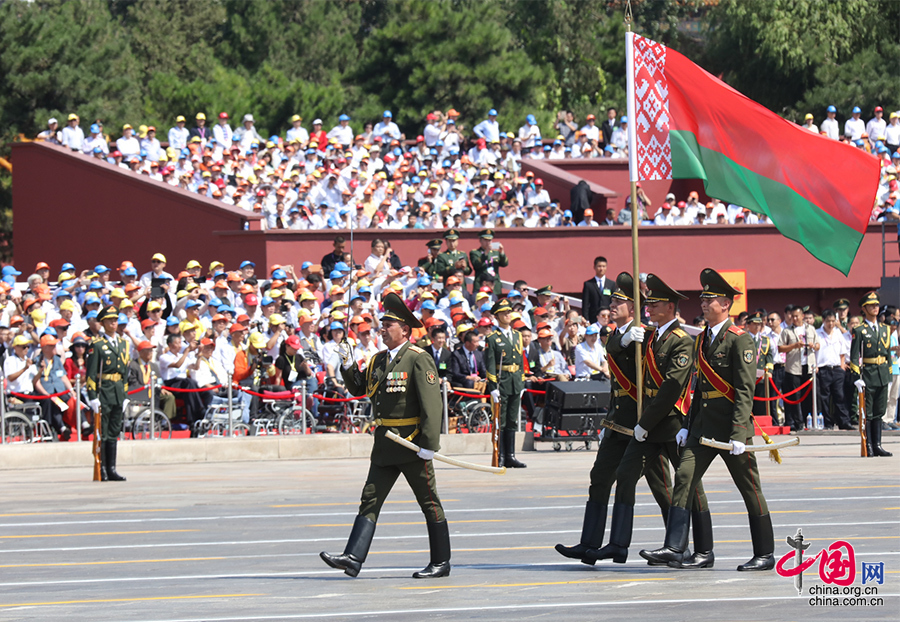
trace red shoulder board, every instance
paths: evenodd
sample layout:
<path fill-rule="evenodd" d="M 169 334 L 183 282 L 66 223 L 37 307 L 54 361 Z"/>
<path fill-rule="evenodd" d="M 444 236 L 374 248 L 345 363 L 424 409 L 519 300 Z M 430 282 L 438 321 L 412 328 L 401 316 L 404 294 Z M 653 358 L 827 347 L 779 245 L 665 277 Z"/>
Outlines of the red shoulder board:
<path fill-rule="evenodd" d="M 737 335 L 741 335 L 745 333 L 745 331 L 739 327 L 732 325 L 727 330 Z"/>

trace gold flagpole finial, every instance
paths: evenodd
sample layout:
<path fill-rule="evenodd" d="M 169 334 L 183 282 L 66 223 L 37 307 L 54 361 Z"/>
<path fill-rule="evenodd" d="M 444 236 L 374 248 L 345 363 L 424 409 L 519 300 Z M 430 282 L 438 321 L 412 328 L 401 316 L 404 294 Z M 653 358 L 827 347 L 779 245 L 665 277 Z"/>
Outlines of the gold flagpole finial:
<path fill-rule="evenodd" d="M 633 20 L 633 16 L 631 4 L 631 0 L 626 0 L 624 22 L 627 31 L 631 32 L 631 24 Z"/>

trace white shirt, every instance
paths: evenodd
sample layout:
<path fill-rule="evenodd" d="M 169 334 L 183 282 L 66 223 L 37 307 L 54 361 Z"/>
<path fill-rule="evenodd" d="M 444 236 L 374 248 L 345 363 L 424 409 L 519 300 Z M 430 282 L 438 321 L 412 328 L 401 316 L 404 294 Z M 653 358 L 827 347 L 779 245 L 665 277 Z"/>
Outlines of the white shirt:
<path fill-rule="evenodd" d="M 598 338 L 593 347 L 589 346 L 586 340 L 578 345 L 575 350 L 575 377 L 585 377 L 597 372 L 593 369 L 589 368 L 584 362 L 586 360 L 600 367 L 606 359 L 606 355 L 604 347 Z"/>
<path fill-rule="evenodd" d="M 353 131 L 349 124 L 345 128 L 340 125 L 335 126 L 326 134 L 329 139 L 333 138 L 337 139 L 338 143 L 342 145 L 349 145 L 353 143 Z"/>
<path fill-rule="evenodd" d="M 139 155 L 141 150 L 139 141 L 133 134 L 130 138 L 122 137 L 116 141 L 117 149 L 119 151 L 125 156 L 132 155 Z"/>
<path fill-rule="evenodd" d="M 230 149 L 232 143 L 233 131 L 228 123 L 224 124 L 225 125 L 217 124 L 213 126 L 213 135 L 218 145 L 224 149 Z"/>
<path fill-rule="evenodd" d="M 496 120 L 492 121 L 485 119 L 473 128 L 473 132 L 478 136 L 485 139 L 489 144 L 495 140 L 499 140 L 499 124 Z"/>
<path fill-rule="evenodd" d="M 816 332 L 820 341 L 820 348 L 817 354 L 817 367 L 836 366 L 840 366 L 842 356 L 849 356 L 851 347 L 838 328 L 834 328 L 829 336 L 821 326 Z"/>
<path fill-rule="evenodd" d="M 171 366 L 181 358 L 181 353 L 172 353 L 171 350 L 166 350 L 159 358 L 160 375 L 163 381 L 179 378 L 187 378 L 187 369 L 192 363 L 193 353 L 189 354 L 185 359 L 180 368 L 173 367 Z"/>
<path fill-rule="evenodd" d="M 852 140 L 856 140 L 860 138 L 865 131 L 865 123 L 860 119 L 856 119 L 852 118 L 846 120 L 844 127 L 844 133 L 845 135 L 849 134 Z"/>
<path fill-rule="evenodd" d="M 883 117 L 880 119 L 873 117 L 866 125 L 866 133 L 868 134 L 869 140 L 873 145 L 879 138 L 884 135 L 887 124 Z"/>
<path fill-rule="evenodd" d="M 677 318 L 673 318 L 673 319 L 667 322 L 663 325 L 658 327 L 655 337 L 655 341 L 658 341 L 668 328 Z"/>
<path fill-rule="evenodd" d="M 391 363 L 406 342 L 405 342 L 393 349 L 388 350 L 388 362 Z"/>
<path fill-rule="evenodd" d="M 825 132 L 826 136 L 834 140 L 839 140 L 840 136 L 839 131 L 839 125 L 836 119 L 832 118 L 827 118 L 821 122 L 821 130 Z"/>
<path fill-rule="evenodd" d="M 84 133 L 80 126 L 73 127 L 68 125 L 61 130 L 61 144 L 73 150 L 82 150 L 82 146 L 84 139 Z"/>
<path fill-rule="evenodd" d="M 892 123 L 886 127 L 884 132 L 885 136 L 885 143 L 887 144 L 896 145 L 900 144 L 900 123 L 894 124 Z"/>
<path fill-rule="evenodd" d="M 199 387 L 221 384 L 227 377 L 224 370 L 214 358 L 206 360 L 201 360 L 197 370 L 192 371 L 192 376 Z"/>
<path fill-rule="evenodd" d="M 34 378 L 37 374 L 37 367 L 32 364 L 17 379 L 8 381 L 8 390 L 11 391 L 24 394 L 30 394 L 34 393 L 33 382 Z M 4 374 L 7 378 L 11 375 L 25 368 L 25 361 L 17 356 L 13 352 L 9 352 L 4 364 Z"/>
<path fill-rule="evenodd" d="M 728 318 L 720 323 L 714 326 L 708 328 L 710 335 L 710 343 L 715 340 L 718 334 L 724 325 L 728 320 Z"/>
<path fill-rule="evenodd" d="M 296 138 L 301 144 L 305 144 L 309 142 L 309 136 L 308 131 L 302 127 L 294 128 L 293 127 L 287 131 L 286 136 L 286 141 L 289 143 L 293 142 Z"/>
<path fill-rule="evenodd" d="M 189 136 L 189 130 L 185 127 L 180 128 L 177 126 L 173 126 L 168 132 L 168 138 L 169 146 L 180 151 L 182 149 L 186 147 Z"/>

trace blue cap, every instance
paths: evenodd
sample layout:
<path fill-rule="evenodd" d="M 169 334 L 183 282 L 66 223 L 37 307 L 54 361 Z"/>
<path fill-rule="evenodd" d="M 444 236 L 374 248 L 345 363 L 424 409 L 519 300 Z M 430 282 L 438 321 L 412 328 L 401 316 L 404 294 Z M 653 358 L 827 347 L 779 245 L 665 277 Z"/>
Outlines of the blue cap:
<path fill-rule="evenodd" d="M 306 269 L 310 268 L 313 264 L 312 262 L 308 261 L 304 261 L 301 265 L 301 269 Z"/>
<path fill-rule="evenodd" d="M 430 277 L 426 276 L 422 276 L 418 278 L 417 285 L 421 287 L 424 287 L 430 285 L 432 281 L 431 281 Z"/>
<path fill-rule="evenodd" d="M 344 330 L 344 325 L 337 321 L 333 321 L 329 326 L 329 330 L 333 330 L 337 329 Z"/>
<path fill-rule="evenodd" d="M 889 153 L 889 149 L 886 146 L 882 145 L 882 146 L 877 148 L 877 153 L 880 154 L 885 153 Z"/>
<path fill-rule="evenodd" d="M 573 216 L 573 214 L 571 210 L 565 210 L 563 214 L 564 217 L 572 218 Z"/>
<path fill-rule="evenodd" d="M 76 269 L 75 268 L 73 264 L 67 262 L 62 265 L 61 270 L 63 272 L 72 272 Z"/>
<path fill-rule="evenodd" d="M 436 306 L 434 302 L 430 300 L 427 300 L 422 303 L 421 308 L 424 310 L 432 310 L 432 311 L 436 310 Z"/>
<path fill-rule="evenodd" d="M 223 304 L 218 308 L 218 312 L 221 313 L 228 313 L 235 314 L 235 309 L 231 306 L 227 304 Z"/>
<path fill-rule="evenodd" d="M 829 105 L 826 110 L 830 113 L 836 113 L 837 111 L 835 106 L 831 105 Z"/>
<path fill-rule="evenodd" d="M 452 155 L 456 155 L 459 153 L 459 149 L 456 147 L 454 146 L 449 149 L 449 153 Z"/>
<path fill-rule="evenodd" d="M 892 153 L 892 158 L 894 159 L 900 159 L 900 151 Z"/>
<path fill-rule="evenodd" d="M 342 278 L 345 275 L 340 271 L 336 270 L 332 270 L 330 273 L 329 278 L 333 280 Z"/>
<path fill-rule="evenodd" d="M 238 266 L 242 269 L 249 266 L 250 267 L 254 267 L 255 269 L 255 263 L 251 261 L 247 260 L 245 260 Z"/>
<path fill-rule="evenodd" d="M 102 153 L 102 149 L 98 146 L 99 147 L 94 147 L 93 152 L 94 154 L 101 153 Z"/>
<path fill-rule="evenodd" d="M 99 314 L 98 310 L 91 310 L 85 315 L 86 319 L 95 319 L 97 318 Z"/>
<path fill-rule="evenodd" d="M 623 115 L 621 118 L 620 123 L 624 123 L 623 124 L 628 122 L 628 120 L 627 116 Z"/>
<path fill-rule="evenodd" d="M 564 150 L 567 153 L 571 153 L 572 151 L 572 147 L 568 146 L 566 146 Z"/>
<path fill-rule="evenodd" d="M 384 117 L 392 118 L 392 114 L 390 110 L 385 110 L 383 114 L 383 118 Z"/>
<path fill-rule="evenodd" d="M 596 325 L 591 324 L 593 325 L 588 326 L 585 331 L 585 335 L 592 335 L 599 334 L 599 330 Z"/>
<path fill-rule="evenodd" d="M 613 153 L 614 151 L 613 147 L 611 145 L 607 144 L 604 148 L 604 152 Z"/>
<path fill-rule="evenodd" d="M 261 299 L 260 304 L 260 306 L 266 306 L 272 304 L 273 304 L 274 300 L 270 297 L 269 296 L 265 296 Z"/>
<path fill-rule="evenodd" d="M 852 113 L 861 113 L 861 109 L 857 106 L 856 106 L 852 109 Z"/>
<path fill-rule="evenodd" d="M 65 297 L 71 297 L 72 295 L 68 290 L 61 288 L 54 293 L 54 297 L 56 298 Z"/>
<path fill-rule="evenodd" d="M 444 146 L 444 142 L 440 139 L 435 142 L 435 146 L 438 147 L 442 147 Z"/>
<path fill-rule="evenodd" d="M 339 121 L 349 121 L 350 119 L 350 117 L 349 116 L 345 114 L 341 114 L 339 117 Z"/>
<path fill-rule="evenodd" d="M 412 184 L 417 184 L 421 183 L 421 179 L 417 176 L 413 176 L 411 180 L 410 180 Z"/>
<path fill-rule="evenodd" d="M 481 313 L 482 312 L 486 312 L 491 310 L 493 306 L 489 303 L 484 303 L 480 308 Z"/>
<path fill-rule="evenodd" d="M 2 272 L 3 276 L 7 276 L 11 275 L 16 276 L 23 274 L 20 271 L 16 270 L 14 266 L 10 265 L 2 267 Z"/>
<path fill-rule="evenodd" d="M 185 305 L 186 309 L 203 306 L 202 302 L 198 300 L 189 300 Z"/>
<path fill-rule="evenodd" d="M 356 300 L 360 300 L 364 302 L 365 302 L 366 299 L 357 293 L 356 295 L 352 297 L 350 301 L 351 303 Z"/>
<path fill-rule="evenodd" d="M 392 151 L 391 153 L 395 156 L 399 157 L 403 155 L 402 151 L 399 147 L 395 147 Z"/>
<path fill-rule="evenodd" d="M 101 129 L 99 125 L 95 123 L 90 126 L 90 132 L 94 134 L 97 134 L 101 132 Z"/>
<path fill-rule="evenodd" d="M 854 141 L 854 143 L 855 145 L 860 147 L 864 146 L 864 142 L 862 139 L 858 139 Z"/>
<path fill-rule="evenodd" d="M 536 124 L 536 119 L 533 114 L 529 114 L 526 118 L 526 122 L 530 124 Z"/>
<path fill-rule="evenodd" d="M 129 266 L 122 271 L 122 275 L 125 276 L 137 276 L 137 270 L 133 266 Z"/>
<path fill-rule="evenodd" d="M 148 154 L 146 150 L 145 149 L 141 149 L 143 150 L 140 150 L 140 157 L 143 158 L 147 157 Z"/>
<path fill-rule="evenodd" d="M 272 272 L 272 280 L 286 280 L 287 278 L 286 272 L 282 269 L 277 269 Z"/>
<path fill-rule="evenodd" d="M 350 266 L 346 263 L 342 261 L 340 261 L 335 263 L 334 270 L 335 270 L 348 273 L 351 271 Z"/>
<path fill-rule="evenodd" d="M 16 285 L 16 281 L 14 276 L 10 275 L 6 276 L 3 276 L 2 280 L 11 286 L 15 286 Z"/>
<path fill-rule="evenodd" d="M 100 265 L 95 266 L 94 271 L 94 272 L 98 274 L 103 274 L 109 272 L 109 268 L 104 265 L 100 264 Z"/>
<path fill-rule="evenodd" d="M 210 307 L 216 308 L 220 307 L 223 303 L 223 301 L 217 297 L 214 297 L 210 299 L 209 304 Z"/>
<path fill-rule="evenodd" d="M 41 334 L 41 336 L 46 335 L 51 335 L 55 337 L 59 335 L 58 334 L 55 328 L 51 327 L 48 327 L 44 329 L 44 330 Z"/>
<path fill-rule="evenodd" d="M 432 147 L 429 151 L 428 155 L 431 156 L 436 156 L 437 154 L 437 150 L 433 148 Z"/>
<path fill-rule="evenodd" d="M 544 145 L 543 149 L 546 153 L 547 152 L 551 151 L 552 148 L 551 145 Z"/>
<path fill-rule="evenodd" d="M 358 289 L 359 294 L 367 294 L 365 293 L 371 294 L 371 288 L 366 286 L 364 286 Z"/>
<path fill-rule="evenodd" d="M 308 148 L 305 153 L 308 155 L 317 153 L 316 152 L 316 149 L 312 148 Z"/>
<path fill-rule="evenodd" d="M 338 211 L 339 216 L 344 216 L 350 212 L 349 208 L 343 207 L 341 207 Z"/>
<path fill-rule="evenodd" d="M 509 299 L 517 297 L 522 297 L 522 295 L 518 290 L 514 289 L 507 294 L 507 298 Z"/>
<path fill-rule="evenodd" d="M 178 317 L 174 315 L 170 315 L 166 320 L 166 325 L 169 326 L 177 326 L 180 322 L 179 318 Z"/>
<path fill-rule="evenodd" d="M 497 113 L 496 109 L 493 109 L 493 108 L 488 111 L 488 116 L 497 116 L 498 113 Z"/>
<path fill-rule="evenodd" d="M 119 313 L 118 315 L 118 319 L 117 324 L 119 325 L 123 325 L 128 324 L 129 320 L 127 316 L 123 313 Z"/>
<path fill-rule="evenodd" d="M 90 285 L 90 289 L 93 290 L 100 290 L 104 287 L 103 286 L 100 282 L 96 281 L 93 281 Z"/>
<path fill-rule="evenodd" d="M 85 295 L 84 302 L 85 305 L 92 304 L 98 304 L 101 302 L 98 296 L 94 292 L 90 292 Z"/>

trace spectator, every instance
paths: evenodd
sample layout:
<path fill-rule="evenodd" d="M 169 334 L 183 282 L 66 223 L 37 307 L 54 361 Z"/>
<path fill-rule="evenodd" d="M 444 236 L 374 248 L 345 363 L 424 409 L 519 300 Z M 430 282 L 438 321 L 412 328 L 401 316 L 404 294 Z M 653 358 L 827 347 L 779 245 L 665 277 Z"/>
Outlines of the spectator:
<path fill-rule="evenodd" d="M 825 430 L 836 426 L 843 430 L 852 429 L 844 394 L 845 373 L 850 352 L 849 345 L 840 330 L 836 330 L 837 320 L 835 312 L 831 309 L 825 309 L 822 313 L 822 326 L 816 331 L 821 347 L 817 355 L 817 373 L 818 407 L 823 414 Z"/>
<path fill-rule="evenodd" d="M 892 154 L 895 165 L 896 166 L 898 158 L 897 153 L 900 149 L 900 113 L 896 112 L 890 112 L 890 124 L 886 126 L 884 132 L 885 140 L 885 144 Z"/>
<path fill-rule="evenodd" d="M 79 126 L 80 120 L 77 114 L 71 113 L 67 119 L 67 126 L 62 131 L 60 135 L 60 141 L 62 145 L 73 151 L 82 151 L 84 138 L 83 130 Z"/>
<path fill-rule="evenodd" d="M 170 128 L 167 135 L 169 147 L 172 151 L 169 153 L 177 153 L 186 148 L 190 136 L 190 132 L 185 126 L 186 123 L 184 115 L 177 115 L 176 122 L 174 127 Z"/>
<path fill-rule="evenodd" d="M 860 140 L 866 128 L 865 124 L 860 117 L 861 113 L 861 109 L 856 105 L 852 110 L 851 117 L 845 121 L 844 130 L 844 135 L 848 137 L 853 141 Z"/>
<path fill-rule="evenodd" d="M 619 152 L 627 155 L 628 147 L 628 138 L 627 134 L 628 130 L 628 120 L 627 116 L 622 116 L 621 119 L 620 124 L 613 132 L 610 141 L 611 145 L 615 147 Z"/>
<path fill-rule="evenodd" d="M 49 142 L 53 144 L 62 144 L 62 139 L 61 134 L 58 130 L 58 122 L 55 117 L 51 117 L 47 123 L 47 129 L 41 132 L 37 135 L 37 139 Z"/>
<path fill-rule="evenodd" d="M 874 116 L 866 125 L 865 131 L 868 135 L 871 146 L 874 148 L 877 142 L 884 139 L 887 124 L 883 118 L 883 108 L 877 105 L 874 109 Z"/>
<path fill-rule="evenodd" d="M 479 138 L 487 142 L 499 141 L 500 135 L 499 125 L 497 121 L 497 110 L 492 108 L 487 112 L 487 118 L 476 125 L 473 129 L 474 134 Z"/>
<path fill-rule="evenodd" d="M 836 119 L 836 107 L 832 105 L 829 105 L 826 110 L 826 118 L 821 125 L 821 131 L 829 138 L 836 140 L 840 140 L 840 134 L 838 122 Z"/>
<path fill-rule="evenodd" d="M 341 114 L 339 117 L 339 124 L 331 129 L 327 134 L 327 138 L 336 140 L 345 150 L 353 143 L 353 133 L 352 129 L 349 125 L 351 118 L 345 114 Z"/>
<path fill-rule="evenodd" d="M 123 135 L 116 142 L 116 148 L 123 156 L 127 158 L 130 156 L 138 156 L 141 152 L 140 144 L 137 138 L 133 136 L 133 127 L 129 124 L 125 124 L 123 127 Z"/>
<path fill-rule="evenodd" d="M 469 330 L 462 334 L 461 344 L 452 353 L 450 359 L 450 376 L 451 384 L 457 387 L 474 388 L 474 382 L 486 379 L 486 371 L 483 353 L 481 349 L 481 337 L 476 330 Z"/>
<path fill-rule="evenodd" d="M 34 363 L 33 357 L 28 354 L 33 342 L 31 337 L 24 333 L 16 335 L 12 342 L 12 351 L 7 353 L 4 363 L 4 375 L 7 381 L 7 391 L 28 395 L 33 394 L 33 382 L 37 374 L 37 370 Z M 22 403 L 22 398 L 10 397 L 10 403 Z"/>
<path fill-rule="evenodd" d="M 818 134 L 820 129 L 815 125 L 814 120 L 814 116 L 810 113 L 806 113 L 803 127 L 809 131 L 813 133 Z"/>
<path fill-rule="evenodd" d="M 256 130 L 254 124 L 255 122 L 252 114 L 245 114 L 242 119 L 242 126 L 235 131 L 231 140 L 237 142 L 242 152 L 249 151 L 254 143 L 258 145 L 264 141 Z"/>
<path fill-rule="evenodd" d="M 609 308 L 613 284 L 605 276 L 608 264 L 607 259 L 602 256 L 596 256 L 593 262 L 594 276 L 583 283 L 582 298 L 582 308 L 585 318 L 590 322 L 596 322 L 601 309 Z"/>
<path fill-rule="evenodd" d="M 132 388 L 145 386 L 149 387 L 151 383 L 151 377 L 160 378 L 160 372 L 159 365 L 153 359 L 155 349 L 151 341 L 143 340 L 136 345 L 137 357 L 130 361 L 128 365 L 128 386 Z M 176 416 L 176 401 L 173 393 L 164 388 L 158 387 L 153 389 L 155 393 L 155 399 L 157 406 L 171 422 Z"/>
<path fill-rule="evenodd" d="M 147 129 L 146 137 L 142 138 L 140 142 L 140 150 L 146 154 L 146 158 L 151 161 L 158 161 L 164 153 L 162 149 L 159 141 L 156 137 L 156 128 L 150 125 Z"/>
<path fill-rule="evenodd" d="M 533 114 L 528 114 L 524 125 L 519 128 L 518 137 L 522 142 L 522 146 L 525 150 L 541 146 L 541 134 L 540 129 L 537 125 L 536 119 Z"/>
<path fill-rule="evenodd" d="M 312 126 L 313 131 L 310 135 L 309 142 L 309 146 L 312 147 L 314 142 L 318 151 L 325 152 L 327 147 L 328 142 L 326 133 L 322 129 L 322 120 L 317 118 L 313 121 Z"/>
<path fill-rule="evenodd" d="M 606 141 L 601 141 L 601 128 L 596 125 L 596 118 L 594 114 L 588 114 L 586 118 L 586 124 L 580 129 L 581 133 L 585 136 L 590 144 L 595 148 L 603 142 L 606 143 Z"/>
<path fill-rule="evenodd" d="M 549 329 L 543 328 L 538 331 L 538 338 L 539 350 L 536 365 L 532 367 L 532 371 L 538 379 L 558 380 L 565 381 L 570 379 L 565 361 L 561 353 L 551 347 L 553 342 L 553 332 Z"/>
<path fill-rule="evenodd" d="M 593 210 L 589 208 L 584 210 L 583 215 L 583 221 L 579 222 L 577 226 L 582 227 L 596 227 L 600 224 L 593 220 Z"/>
<path fill-rule="evenodd" d="M 402 138 L 399 128 L 392 120 L 392 114 L 390 110 L 385 110 L 383 114 L 382 120 L 375 125 L 373 131 L 374 137 L 380 137 L 382 141 L 388 144 L 393 140 L 401 140 Z"/>
<path fill-rule="evenodd" d="M 205 145 L 212 138 L 213 138 L 211 129 L 206 124 L 206 117 L 204 112 L 198 112 L 195 117 L 196 126 L 190 130 L 190 138 L 196 137 L 200 138 L 201 144 Z"/>
<path fill-rule="evenodd" d="M 785 328 L 781 333 L 778 350 L 786 355 L 784 382 L 782 392 L 786 394 L 798 388 L 811 378 L 813 366 L 810 361 L 810 356 L 821 348 L 818 337 L 813 329 L 804 323 L 802 308 L 791 306 L 792 326 Z M 805 396 L 801 404 L 784 403 L 785 423 L 789 425 L 793 431 L 803 430 L 805 426 L 805 416 L 811 413 L 812 394 L 805 389 L 789 398 L 795 401 Z"/>
<path fill-rule="evenodd" d="M 599 339 L 600 329 L 595 325 L 590 325 L 585 330 L 584 341 L 575 348 L 574 364 L 576 377 L 597 380 L 609 377 L 609 373 L 605 350 Z"/>
<path fill-rule="evenodd" d="M 218 122 L 213 128 L 213 136 L 218 146 L 223 149 L 227 150 L 232 146 L 233 131 L 229 123 L 229 116 L 227 112 L 220 112 L 218 116 Z"/>

